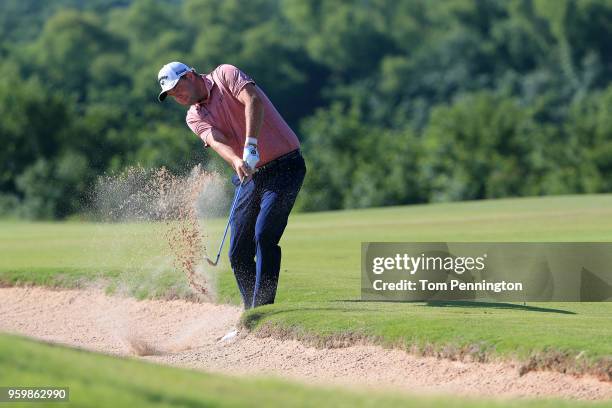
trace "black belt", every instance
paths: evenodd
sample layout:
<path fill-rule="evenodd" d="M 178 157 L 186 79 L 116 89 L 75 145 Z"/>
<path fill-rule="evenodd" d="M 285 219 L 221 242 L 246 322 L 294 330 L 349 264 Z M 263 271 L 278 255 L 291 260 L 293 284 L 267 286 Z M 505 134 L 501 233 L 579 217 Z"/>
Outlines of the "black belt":
<path fill-rule="evenodd" d="M 276 167 L 286 161 L 300 157 L 301 155 L 300 149 L 296 149 L 269 162 L 264 165 L 257 168 L 258 172 L 264 171 L 268 171 Z"/>

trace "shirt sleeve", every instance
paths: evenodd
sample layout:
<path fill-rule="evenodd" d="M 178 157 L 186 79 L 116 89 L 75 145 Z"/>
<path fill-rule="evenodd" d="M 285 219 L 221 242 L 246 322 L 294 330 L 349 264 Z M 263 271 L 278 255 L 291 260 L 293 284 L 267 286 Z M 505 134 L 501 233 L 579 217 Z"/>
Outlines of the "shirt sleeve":
<path fill-rule="evenodd" d="M 234 97 L 238 97 L 239 94 L 244 87 L 245 86 L 250 83 L 255 84 L 255 82 L 252 78 L 242 71 L 236 67 L 232 65 L 228 64 L 224 64 L 219 66 L 220 74 L 219 76 L 226 86 L 230 91 Z"/>
<path fill-rule="evenodd" d="M 205 148 L 209 146 L 207 142 L 207 138 L 212 132 L 213 126 L 209 123 L 203 120 L 196 115 L 192 115 L 189 111 L 186 118 L 186 122 L 188 126 L 203 142 Z"/>

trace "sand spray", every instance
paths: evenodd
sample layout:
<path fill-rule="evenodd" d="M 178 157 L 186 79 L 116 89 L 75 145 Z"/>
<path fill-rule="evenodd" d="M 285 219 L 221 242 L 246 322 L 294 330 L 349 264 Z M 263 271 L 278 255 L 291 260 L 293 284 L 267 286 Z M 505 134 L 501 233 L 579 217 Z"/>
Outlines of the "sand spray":
<path fill-rule="evenodd" d="M 215 274 L 203 261 L 206 250 L 203 220 L 208 217 L 222 214 L 226 209 L 229 197 L 223 178 L 218 172 L 205 170 L 199 165 L 192 168 L 187 174 L 177 175 L 165 168 L 147 169 L 140 167 L 129 167 L 120 173 L 100 177 L 92 190 L 91 201 L 92 212 L 100 222 L 100 233 L 95 244 L 97 264 L 107 269 L 117 268 L 118 275 L 111 285 L 111 292 L 139 297 L 185 298 L 200 301 L 212 301 L 216 299 Z M 113 330 L 130 351 L 137 355 L 154 355 L 191 347 L 187 339 L 199 322 L 193 322 L 194 327 L 185 327 L 185 331 L 177 334 L 176 338 L 182 341 L 164 347 L 152 344 L 139 334 L 124 312 L 116 309 L 106 310 L 101 321 L 106 328 Z"/>

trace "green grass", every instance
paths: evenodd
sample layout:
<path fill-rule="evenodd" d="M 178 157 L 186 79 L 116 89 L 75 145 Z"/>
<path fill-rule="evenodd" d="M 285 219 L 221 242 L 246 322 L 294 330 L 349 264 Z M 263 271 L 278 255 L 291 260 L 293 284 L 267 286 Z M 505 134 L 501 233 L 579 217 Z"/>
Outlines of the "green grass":
<path fill-rule="evenodd" d="M 495 200 L 293 215 L 282 241 L 283 262 L 276 304 L 246 313 L 245 322 L 254 329 L 267 322 L 294 332 L 326 338 L 353 333 L 372 336 L 387 344 L 452 345 L 457 347 L 477 343 L 495 355 L 524 357 L 531 353 L 552 349 L 584 354 L 590 360 L 612 355 L 612 303 L 529 303 L 526 307 L 517 304 L 429 303 L 374 303 L 357 301 L 360 297 L 360 242 L 365 241 L 612 241 L 612 194 Z M 77 285 L 85 279 L 105 277 L 112 287 L 127 282 L 133 294 L 141 297 L 180 292 L 184 287 L 183 277 L 161 258 L 165 243 L 159 236 L 159 226 L 149 224 L 105 225 L 70 223 L 35 223 L 5 222 L 0 225 L 0 280 L 11 283 L 30 282 L 40 284 Z M 222 300 L 238 303 L 240 299 L 225 256 L 224 263 L 218 270 L 218 291 Z M 215 253 L 225 220 L 206 221 L 207 242 Z"/>
<path fill-rule="evenodd" d="M 123 359 L 41 343 L 13 336 L 0 335 L 0 385 L 26 387 L 30 386 L 69 387 L 70 401 L 63 403 L 37 403 L 30 406 L 69 407 L 193 407 L 211 406 L 226 407 L 249 406 L 284 407 L 378 407 L 382 406 L 431 407 L 445 406 L 450 407 L 596 407 L 612 406 L 611 402 L 597 404 L 555 400 L 527 400 L 501 401 L 415 396 L 369 392 L 352 392 L 330 388 L 308 387 L 270 378 L 237 378 L 161 366 L 131 359 Z M 27 403 L 1 405 L 26 406 Z"/>
<path fill-rule="evenodd" d="M 38 285 L 68 287 L 79 287 L 93 281 L 103 280 L 107 281 L 107 289 L 111 292 L 120 286 L 138 298 L 172 295 L 184 295 L 188 293 L 188 286 L 182 275 L 173 267 L 167 244 L 163 236 L 164 228 L 163 224 L 100 224 L 69 222 L 65 223 L 53 223 L 8 221 L 0 223 L 0 282 L 11 285 L 29 283 Z"/>
<path fill-rule="evenodd" d="M 496 354 L 525 356 L 531 352 L 551 348 L 577 352 L 584 351 L 592 358 L 612 355 L 612 303 L 530 303 L 525 307 L 511 304 L 429 303 L 383 303 L 355 302 L 360 296 L 360 242 L 365 241 L 612 241 L 612 195 L 596 195 L 498 200 L 388 208 L 298 215 L 292 218 L 282 244 L 284 256 L 277 304 L 248 312 L 246 322 L 252 326 L 267 322 L 326 337 L 352 331 L 382 338 L 385 343 L 428 343 L 461 345 L 484 342 Z"/>

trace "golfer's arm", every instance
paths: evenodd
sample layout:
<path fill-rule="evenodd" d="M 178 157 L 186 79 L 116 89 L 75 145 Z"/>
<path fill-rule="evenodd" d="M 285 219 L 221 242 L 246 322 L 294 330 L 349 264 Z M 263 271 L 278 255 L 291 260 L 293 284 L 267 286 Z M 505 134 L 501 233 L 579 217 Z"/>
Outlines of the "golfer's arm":
<path fill-rule="evenodd" d="M 257 89 L 255 85 L 251 83 L 249 83 L 242 89 L 237 98 L 245 105 L 246 135 L 248 137 L 258 138 L 259 134 L 264 118 L 264 105 Z"/>
<path fill-rule="evenodd" d="M 234 152 L 229 145 L 227 137 L 221 132 L 217 130 L 213 130 L 207 137 L 207 142 L 210 147 L 218 154 L 229 164 L 233 167 L 235 159 L 240 159 Z"/>

